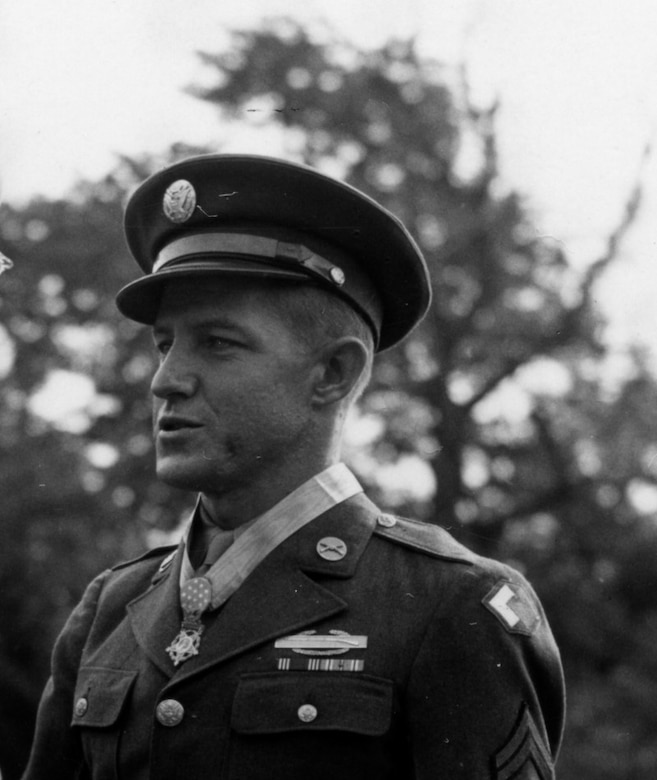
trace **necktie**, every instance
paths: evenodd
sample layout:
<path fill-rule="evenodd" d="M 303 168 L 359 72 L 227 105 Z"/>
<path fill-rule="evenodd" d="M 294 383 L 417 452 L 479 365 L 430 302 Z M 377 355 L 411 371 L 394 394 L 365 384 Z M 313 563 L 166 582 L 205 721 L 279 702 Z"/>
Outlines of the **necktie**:
<path fill-rule="evenodd" d="M 218 531 L 211 540 L 201 564 L 196 571 L 196 577 L 203 576 L 211 567 L 231 545 L 234 540 L 234 533 L 230 531 Z"/>

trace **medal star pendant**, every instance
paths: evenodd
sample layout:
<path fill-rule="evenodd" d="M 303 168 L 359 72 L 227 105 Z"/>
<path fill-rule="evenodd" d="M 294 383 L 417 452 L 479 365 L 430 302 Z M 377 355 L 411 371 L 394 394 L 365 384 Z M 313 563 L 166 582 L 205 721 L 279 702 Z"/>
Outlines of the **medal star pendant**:
<path fill-rule="evenodd" d="M 192 627 L 187 627 L 191 621 L 184 621 L 180 632 L 166 650 L 175 667 L 183 663 L 199 653 L 200 642 L 204 627 L 203 627 L 199 620 L 198 626 Z"/>
<path fill-rule="evenodd" d="M 205 628 L 201 621 L 201 616 L 211 603 L 211 586 L 207 578 L 193 578 L 185 584 L 181 590 L 181 605 L 183 612 L 183 619 L 179 633 L 165 650 L 171 659 L 174 666 L 178 666 L 199 653 L 201 637 Z"/>

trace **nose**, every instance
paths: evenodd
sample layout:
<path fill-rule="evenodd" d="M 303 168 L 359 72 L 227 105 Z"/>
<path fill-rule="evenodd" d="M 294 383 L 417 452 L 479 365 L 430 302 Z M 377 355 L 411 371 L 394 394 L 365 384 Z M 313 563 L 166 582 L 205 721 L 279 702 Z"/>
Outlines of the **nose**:
<path fill-rule="evenodd" d="M 163 357 L 158 368 L 155 373 L 151 382 L 151 392 L 155 396 L 164 400 L 175 396 L 190 397 L 195 393 L 198 385 L 198 379 L 190 361 L 189 353 L 174 343 Z"/>

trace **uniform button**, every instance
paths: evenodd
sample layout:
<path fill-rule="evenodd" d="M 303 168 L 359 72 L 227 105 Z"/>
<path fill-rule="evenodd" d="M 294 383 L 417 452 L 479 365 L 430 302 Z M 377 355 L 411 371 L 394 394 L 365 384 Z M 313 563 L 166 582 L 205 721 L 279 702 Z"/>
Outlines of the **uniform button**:
<path fill-rule="evenodd" d="M 310 704 L 305 704 L 300 706 L 297 713 L 300 720 L 305 723 L 309 723 L 315 720 L 318 714 L 317 708 Z"/>
<path fill-rule="evenodd" d="M 184 708 L 182 704 L 176 700 L 172 699 L 168 699 L 158 703 L 156 710 L 156 717 L 159 723 L 165 726 L 170 727 L 177 726 L 182 720 L 184 716 Z"/>
<path fill-rule="evenodd" d="M 334 266 L 330 269 L 329 273 L 331 280 L 338 286 L 343 286 L 346 281 L 346 277 L 344 272 L 340 267 Z"/>
<path fill-rule="evenodd" d="M 397 522 L 396 518 L 392 516 L 388 515 L 382 515 L 377 518 L 377 521 L 380 526 L 389 528 L 395 526 Z"/>
<path fill-rule="evenodd" d="M 344 541 L 336 537 L 323 537 L 317 544 L 316 548 L 319 555 L 322 558 L 329 561 L 338 561 L 344 558 L 347 553 L 347 546 Z"/>
<path fill-rule="evenodd" d="M 88 700 L 84 697 L 80 697 L 75 704 L 74 713 L 76 717 L 83 717 L 86 713 L 88 709 Z"/>

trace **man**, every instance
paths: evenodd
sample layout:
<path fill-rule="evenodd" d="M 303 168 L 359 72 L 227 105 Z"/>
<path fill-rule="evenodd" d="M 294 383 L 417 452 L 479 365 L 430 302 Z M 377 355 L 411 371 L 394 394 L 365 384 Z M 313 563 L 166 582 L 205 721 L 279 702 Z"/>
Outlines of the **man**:
<path fill-rule="evenodd" d="M 563 722 L 563 683 L 558 653 L 542 610 L 529 585 L 510 567 L 474 555 L 437 527 L 387 515 L 367 500 L 352 473 L 340 461 L 340 441 L 346 412 L 367 381 L 374 352 L 399 342 L 420 321 L 430 303 L 430 285 L 422 255 L 401 223 L 362 193 L 308 168 L 266 158 L 218 155 L 189 159 L 151 177 L 131 196 L 125 221 L 128 244 L 146 275 L 120 291 L 117 305 L 128 317 L 151 325 L 160 362 L 152 383 L 158 476 L 169 484 L 198 492 L 199 500 L 184 540 L 176 550 L 156 550 L 101 574 L 91 585 L 60 636 L 53 654 L 53 673 L 42 700 L 27 780 L 68 778 L 177 780 L 183 778 L 290 779 L 552 778 Z"/>

